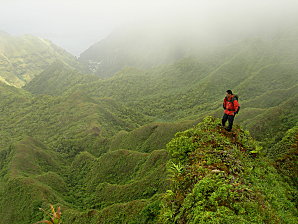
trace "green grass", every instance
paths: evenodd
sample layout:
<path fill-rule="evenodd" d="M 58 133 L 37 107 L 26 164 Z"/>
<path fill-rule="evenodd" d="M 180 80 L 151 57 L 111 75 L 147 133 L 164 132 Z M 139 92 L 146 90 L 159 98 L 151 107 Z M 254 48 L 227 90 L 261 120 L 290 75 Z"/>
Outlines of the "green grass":
<path fill-rule="evenodd" d="M 282 178 L 277 171 L 262 154 L 261 148 L 251 137 L 248 132 L 237 128 L 234 132 L 230 133 L 226 132 L 220 125 L 220 120 L 216 120 L 211 117 L 207 117 L 203 122 L 198 124 L 196 127 L 183 132 L 177 133 L 176 137 L 166 146 L 171 156 L 170 166 L 171 176 L 171 187 L 164 196 L 163 206 L 160 216 L 161 223 L 228 223 L 232 222 L 237 223 L 293 223 L 297 222 L 297 209 L 294 202 L 292 201 L 295 194 L 293 187 L 284 182 Z"/>
<path fill-rule="evenodd" d="M 43 72 L 22 90 L 0 83 L 0 136 L 0 205 L 1 223 L 32 223 L 42 219 L 42 213 L 38 211 L 39 207 L 48 208 L 49 203 L 61 205 L 64 223 L 159 223 L 158 219 L 171 223 L 179 222 L 198 223 L 211 221 L 215 223 L 293 223 L 297 221 L 295 175 L 296 156 L 297 96 L 297 61 L 292 49 L 295 37 L 289 43 L 277 38 L 272 41 L 244 41 L 219 52 L 196 58 L 186 58 L 176 63 L 146 70 L 127 68 L 120 71 L 114 77 L 103 80 L 76 71 L 70 63 L 56 63 Z M 235 117 L 234 133 L 227 133 L 219 126 L 220 121 L 209 117 L 200 124 L 193 126 L 207 115 L 222 116 L 222 100 L 227 89 L 231 89 L 238 94 L 241 107 L 240 114 Z M 39 62 L 34 66 L 40 55 L 31 56 L 30 63 L 22 58 L 23 52 L 18 52 L 18 46 L 11 46 L 10 55 L 18 54 L 16 69 L 26 65 L 36 71 L 41 69 Z M 261 141 L 266 150 L 262 150 L 251 136 Z M 34 47 L 30 38 L 26 40 L 29 49 Z M 167 162 L 171 157 L 171 164 L 167 170 Z M 264 155 L 271 156 L 273 160 L 268 160 Z M 172 186 L 168 179 L 172 177 Z M 236 125 L 241 124 L 245 130 Z"/>

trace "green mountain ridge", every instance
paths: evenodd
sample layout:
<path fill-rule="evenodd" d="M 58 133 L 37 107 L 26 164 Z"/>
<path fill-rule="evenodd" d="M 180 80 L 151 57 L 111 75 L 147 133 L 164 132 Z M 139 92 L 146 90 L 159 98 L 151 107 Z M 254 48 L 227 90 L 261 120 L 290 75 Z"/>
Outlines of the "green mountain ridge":
<path fill-rule="evenodd" d="M 151 26 L 147 24 L 141 26 L 137 25 L 118 29 L 113 32 L 106 38 L 94 44 L 81 54 L 79 58 L 80 62 L 87 65 L 90 70 L 101 77 L 110 77 L 116 72 L 125 67 L 136 67 L 142 69 L 146 69 L 160 65 L 174 62 L 188 55 L 189 48 L 196 46 L 190 44 L 190 41 L 185 40 L 186 33 L 182 36 L 180 32 L 173 32 L 169 26 L 165 26 L 160 23 L 156 23 L 155 25 Z"/>
<path fill-rule="evenodd" d="M 240 97 L 241 102 L 254 98 L 278 89 L 288 89 L 297 85 L 297 64 L 295 58 L 297 58 L 294 53 L 290 54 L 295 46 L 295 39 L 286 45 L 282 39 L 276 39 L 268 42 L 254 40 L 241 42 L 237 44 L 230 46 L 223 51 L 219 52 L 220 57 L 215 54 L 214 60 L 210 63 L 209 55 L 194 59 L 185 59 L 173 65 L 163 66 L 146 71 L 142 71 L 130 69 L 124 69 L 113 78 L 108 80 L 91 83 L 78 87 L 81 89 L 85 89 L 86 93 L 92 97 L 107 96 L 126 102 L 130 107 L 138 107 L 143 113 L 166 120 L 184 118 L 188 116 L 192 119 L 202 111 L 210 111 L 219 104 L 222 97 L 222 92 L 228 89 L 233 89 Z M 285 48 L 283 52 L 277 51 L 281 48 Z"/>
<path fill-rule="evenodd" d="M 121 101 L 129 107 L 137 108 L 141 112 L 158 119 L 171 121 L 183 118 L 193 119 L 194 120 L 201 116 L 212 114 L 218 116 L 222 113 L 220 107 L 222 96 L 221 89 L 235 89 L 235 91 L 240 97 L 240 102 L 243 108 L 239 116 L 239 121 L 252 131 L 255 137 L 262 138 L 253 130 L 254 126 L 249 123 L 259 123 L 259 119 L 270 117 L 272 113 L 267 111 L 271 106 L 273 112 L 280 110 L 280 114 L 276 115 L 282 123 L 284 119 L 297 120 L 297 113 L 295 109 L 295 100 L 297 97 L 297 75 L 287 68 L 283 73 L 288 75 L 287 79 L 282 79 L 278 82 L 275 81 L 270 84 L 267 80 L 275 80 L 273 75 L 279 77 L 281 69 L 276 71 L 265 69 L 258 70 L 258 75 L 246 72 L 247 78 L 240 77 L 236 74 L 231 73 L 227 73 L 225 80 L 221 80 L 223 70 L 230 69 L 234 69 L 232 64 L 227 63 L 216 68 L 207 75 L 198 76 L 196 81 L 191 78 L 202 72 L 201 63 L 194 60 L 183 60 L 183 61 L 170 67 L 166 66 L 152 71 L 146 72 L 131 69 L 123 71 L 111 79 L 98 81 L 73 87 L 69 92 L 77 88 L 83 91 L 87 95 L 93 98 L 102 97 L 112 97 L 118 101 Z M 293 126 L 292 122 L 281 131 L 285 131 Z M 275 68 L 285 69 L 284 65 L 275 65 Z M 264 110 L 256 109 L 262 103 Z M 229 80 L 235 80 L 235 88 Z M 238 59 L 233 58 L 234 63 L 239 63 Z M 192 80 L 192 83 L 185 83 L 185 80 Z M 172 80 L 175 76 L 177 87 Z M 220 81 L 220 86 L 214 86 Z M 294 105 L 292 109 L 287 105 Z M 260 82 L 261 76 L 264 81 Z M 275 126 L 280 125 L 278 121 Z M 284 103 L 287 100 L 290 104 Z M 175 70 L 175 74 L 170 72 Z M 268 126 L 273 125 L 269 122 Z M 285 118 L 281 118 L 284 114 Z"/>
<path fill-rule="evenodd" d="M 136 67 L 139 69 L 146 69 L 153 68 L 160 65 L 167 64 L 171 64 L 186 57 L 200 56 L 204 56 L 211 53 L 215 59 L 214 55 L 220 55 L 224 45 L 232 45 L 241 38 L 238 37 L 243 35 L 242 39 L 253 39 L 252 35 L 248 35 L 243 33 L 239 35 L 238 31 L 234 30 L 229 34 L 220 34 L 222 31 L 218 28 L 216 32 L 208 29 L 212 27 L 202 27 L 196 23 L 199 21 L 187 21 L 185 24 L 181 23 L 174 23 L 173 25 L 165 24 L 161 21 L 156 21 L 155 25 L 146 23 L 138 24 L 134 24 L 116 29 L 107 37 L 89 47 L 86 51 L 82 52 L 79 58 L 80 62 L 88 66 L 91 71 L 102 77 L 110 77 L 116 72 L 126 67 Z M 276 35 L 271 33 L 268 38 L 284 40 L 283 46 L 288 47 L 286 41 L 290 42 L 294 42 L 297 34 L 297 27 L 283 27 Z M 253 47 L 262 54 L 263 45 L 258 49 L 260 43 L 264 45 L 261 40 L 257 39 Z M 288 51 L 282 48 L 277 48 L 284 53 L 294 53 L 294 50 Z M 259 36 L 267 36 L 260 34 L 264 32 L 259 30 Z"/>
<path fill-rule="evenodd" d="M 9 153 L 10 157 L 9 161 L 6 165 L 8 173 L 1 175 L 5 182 L 1 191 L 1 200 L 0 213 L 2 217 L 0 223 L 31 223 L 41 218 L 37 211 L 39 207 L 44 207 L 49 203 L 61 203 L 67 214 L 69 210 L 75 211 L 75 216 L 87 209 L 99 210 L 105 207 L 120 203 L 130 203 L 134 200 L 138 200 L 145 205 L 151 196 L 164 190 L 166 186 L 165 181 L 165 162 L 167 159 L 167 154 L 164 150 L 154 151 L 149 154 L 125 150 L 121 150 L 105 154 L 101 157 L 97 158 L 86 152 L 79 154 L 70 162 L 58 153 L 48 149 L 44 145 L 30 137 L 23 140 L 11 148 Z M 67 217 L 65 219 L 70 218 L 74 215 Z M 24 160 L 27 161 L 24 165 Z"/>
<path fill-rule="evenodd" d="M 110 142 L 109 147 L 109 151 L 112 151 L 121 149 L 125 149 L 138 151 L 143 152 L 151 152 L 152 150 L 165 148 L 166 144 L 173 138 L 176 132 L 183 130 L 190 127 L 197 122 L 191 121 L 181 121 L 183 122 L 169 123 L 151 123 L 147 125 L 141 127 L 129 132 L 122 131 L 113 136 Z"/>
<path fill-rule="evenodd" d="M 286 223 L 293 223 L 297 222 L 297 210 L 293 196 L 295 197 L 296 191 L 293 187 L 284 183 L 282 178 L 264 156 L 253 156 L 257 152 L 261 150 L 258 144 L 254 143 L 248 132 L 238 129 L 232 133 L 227 134 L 225 130 L 219 125 L 220 121 L 211 117 L 207 117 L 195 127 L 184 132 L 177 133 L 176 137 L 167 145 L 167 149 L 171 157 L 172 182 L 171 187 L 164 196 L 164 203 L 161 212 L 161 223 L 168 223 Z"/>
<path fill-rule="evenodd" d="M 60 151 L 68 153 L 76 153 L 87 148 L 90 151 L 99 147 L 104 149 L 103 143 L 106 137 L 110 137 L 121 130 L 132 130 L 151 120 L 147 117 L 131 109 L 124 106 L 120 103 L 108 98 L 103 98 L 95 100 L 88 97 L 84 97 L 80 92 L 75 92 L 65 97 L 41 96 L 34 96 L 23 90 L 4 85 L 3 84 L 1 92 L 1 117 L 0 121 L 1 127 L 1 147 L 5 148 L 16 141 L 20 141 L 25 136 L 31 136 L 53 147 L 56 151 Z M 7 90 L 14 89 L 13 94 L 8 94 Z"/>
<path fill-rule="evenodd" d="M 297 162 L 297 124 L 298 119 L 297 100 L 298 94 L 297 57 L 295 51 L 298 45 L 296 32 L 288 32 L 270 40 L 250 39 L 195 57 L 187 57 L 173 63 L 148 69 L 127 67 L 106 79 L 87 74 L 61 59 L 47 63 L 34 78 L 21 89 L 0 82 L 0 136 L 0 223 L 32 223 L 45 218 L 38 208 L 47 209 L 49 203 L 62 207 L 63 223 L 70 223 L 206 223 L 211 220 L 215 223 L 296 223 L 297 219 L 297 180 L 295 166 Z M 220 125 L 220 121 L 207 115 L 222 117 L 222 100 L 227 89 L 231 89 L 240 96 L 241 109 L 235 120 L 234 132 L 228 134 Z"/>
<path fill-rule="evenodd" d="M 216 220 L 223 224 L 224 220 L 239 223 L 251 223 L 263 221 L 268 222 L 295 223 L 296 214 L 293 196 L 295 191 L 291 185 L 286 184 L 273 167 L 261 154 L 254 157 L 254 151 L 260 152 L 260 147 L 252 139 L 247 132 L 236 127 L 235 133 L 228 133 L 222 130 L 219 120 L 208 117 L 192 128 L 178 134 L 167 145 L 167 150 L 154 150 L 149 153 L 138 152 L 131 150 L 118 150 L 105 153 L 98 157 L 86 152 L 81 152 L 71 159 L 62 154 L 53 151 L 38 141 L 30 137 L 23 140 L 7 150 L 4 168 L 1 175 L 2 184 L 0 213 L 2 218 L 0 223 L 30 223 L 42 219 L 42 214 L 37 212 L 39 207 L 45 208 L 50 203 L 62 205 L 64 223 L 169 223 L 173 223 L 174 218 L 178 224 L 187 217 L 188 223 L 196 222 L 198 216 L 203 224 L 207 219 Z M 172 200 L 175 192 L 188 193 L 184 196 L 186 201 L 179 205 L 182 196 L 177 195 L 178 199 Z M 200 202 L 200 206 L 193 207 L 196 202 L 202 194 L 205 198 Z M 177 209 L 182 206 L 174 215 L 170 216 L 168 209 Z M 194 186 L 196 190 L 190 191 L 185 191 L 185 187 Z M 204 207 L 198 214 L 191 212 Z M 169 187 L 169 180 L 171 184 L 171 191 L 166 191 Z M 210 206 L 215 206 L 215 210 L 209 210 Z M 171 179 L 166 178 L 171 173 Z M 168 207 L 172 203 L 177 205 Z M 184 171 L 184 166 L 189 167 Z M 189 211 L 192 215 L 186 215 Z"/>
<path fill-rule="evenodd" d="M 81 84 L 95 81 L 98 79 L 96 76 L 83 74 L 80 73 L 75 69 L 71 67 L 60 62 L 56 61 L 46 68 L 46 69 L 22 88 L 34 94 L 58 95 L 61 95 L 65 91 L 71 87 L 77 84 Z"/>
<path fill-rule="evenodd" d="M 17 37 L 6 34 L 0 33 L 0 81 L 12 86 L 21 87 L 32 80 L 36 76 L 44 70 L 48 66 L 57 60 L 62 62 L 65 64 L 77 69 L 83 69 L 82 67 L 75 58 L 75 57 L 68 53 L 63 49 L 58 47 L 51 42 L 47 40 L 41 38 L 28 35 Z"/>

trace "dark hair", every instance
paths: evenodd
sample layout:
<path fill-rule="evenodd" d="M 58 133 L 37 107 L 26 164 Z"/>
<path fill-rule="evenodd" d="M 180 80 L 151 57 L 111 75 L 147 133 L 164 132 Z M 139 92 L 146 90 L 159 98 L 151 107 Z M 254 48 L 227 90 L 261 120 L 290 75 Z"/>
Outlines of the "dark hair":
<path fill-rule="evenodd" d="M 226 92 L 229 94 L 233 94 L 232 91 L 233 90 L 227 90 Z"/>

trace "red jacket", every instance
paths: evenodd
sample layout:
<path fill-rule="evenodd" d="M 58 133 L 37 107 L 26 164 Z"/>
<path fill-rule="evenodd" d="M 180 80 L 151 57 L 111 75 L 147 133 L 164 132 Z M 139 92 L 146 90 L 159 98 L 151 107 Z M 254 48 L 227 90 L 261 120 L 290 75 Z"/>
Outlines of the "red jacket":
<path fill-rule="evenodd" d="M 238 111 L 238 107 L 240 106 L 237 100 L 234 96 L 233 94 L 230 98 L 225 97 L 224 99 L 223 106 L 225 110 L 224 111 L 225 114 L 230 115 L 235 115 L 235 111 Z"/>

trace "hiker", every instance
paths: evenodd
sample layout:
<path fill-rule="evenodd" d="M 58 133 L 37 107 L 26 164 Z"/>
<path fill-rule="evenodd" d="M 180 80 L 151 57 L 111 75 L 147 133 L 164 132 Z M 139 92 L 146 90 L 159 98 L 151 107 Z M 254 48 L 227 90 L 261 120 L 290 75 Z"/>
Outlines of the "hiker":
<path fill-rule="evenodd" d="M 240 106 L 238 102 L 238 97 L 233 95 L 232 91 L 231 90 L 227 90 L 226 92 L 226 96 L 223 103 L 224 113 L 222 120 L 222 126 L 225 127 L 225 124 L 227 120 L 229 124 L 227 128 L 224 128 L 228 131 L 231 131 L 232 129 L 234 118 L 237 113 L 238 113 Z"/>

